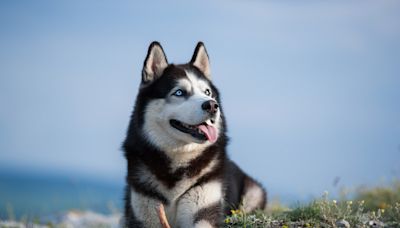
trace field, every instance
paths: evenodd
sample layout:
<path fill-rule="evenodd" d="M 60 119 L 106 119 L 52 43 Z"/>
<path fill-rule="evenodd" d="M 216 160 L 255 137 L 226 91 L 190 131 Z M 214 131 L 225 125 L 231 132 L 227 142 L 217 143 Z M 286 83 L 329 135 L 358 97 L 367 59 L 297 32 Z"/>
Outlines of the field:
<path fill-rule="evenodd" d="M 287 207 L 276 202 L 270 203 L 267 211 L 259 211 L 253 214 L 247 214 L 242 212 L 241 208 L 231 210 L 231 215 L 226 217 L 222 222 L 224 227 L 240 227 L 244 228 L 249 227 L 269 227 L 273 228 L 277 227 L 281 228 L 298 227 L 400 227 L 400 182 L 397 181 L 389 186 L 384 187 L 364 188 L 357 191 L 354 196 L 349 200 L 344 194 L 337 199 L 331 198 L 328 192 L 324 192 L 321 197 L 305 204 L 299 204 L 291 207 Z M 99 212 L 94 212 L 89 209 L 71 210 L 64 213 L 56 218 L 34 218 L 27 216 L 23 216 L 16 217 L 12 210 L 8 207 L 7 211 L 8 215 L 0 220 L 0 227 L 80 227 L 119 227 L 121 214 L 120 210 L 114 208 L 107 214 L 102 214 Z"/>
<path fill-rule="evenodd" d="M 231 211 L 232 215 L 227 217 L 224 222 L 227 227 L 280 227 L 284 228 L 293 227 L 400 227 L 400 183 L 396 182 L 391 187 L 379 187 L 371 189 L 360 190 L 357 194 L 354 200 L 340 199 L 342 200 L 331 199 L 328 192 L 325 192 L 322 197 L 311 202 L 305 205 L 301 205 L 291 208 L 284 207 L 278 204 L 270 205 L 268 211 L 264 212 L 258 212 L 254 214 L 245 214 L 239 209 Z"/>

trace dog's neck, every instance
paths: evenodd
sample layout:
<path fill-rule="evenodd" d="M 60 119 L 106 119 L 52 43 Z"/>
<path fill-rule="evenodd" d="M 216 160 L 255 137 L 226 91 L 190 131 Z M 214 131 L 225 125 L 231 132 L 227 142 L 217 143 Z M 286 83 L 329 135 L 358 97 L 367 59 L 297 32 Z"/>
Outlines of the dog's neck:
<path fill-rule="evenodd" d="M 209 146 L 207 142 L 207 144 L 189 143 L 191 144 L 180 145 L 182 146 L 177 146 L 172 148 L 168 148 L 168 150 L 164 150 L 166 155 L 170 158 L 172 168 L 176 168 L 180 167 L 185 166 L 191 161 L 202 154 L 203 151 Z"/>

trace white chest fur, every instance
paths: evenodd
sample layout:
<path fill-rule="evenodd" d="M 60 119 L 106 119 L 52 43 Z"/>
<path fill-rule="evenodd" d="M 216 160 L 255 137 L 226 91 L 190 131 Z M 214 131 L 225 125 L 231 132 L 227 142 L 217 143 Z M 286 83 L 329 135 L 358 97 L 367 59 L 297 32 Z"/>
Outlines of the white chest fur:
<path fill-rule="evenodd" d="M 164 205 L 167 218 L 172 227 L 179 227 L 179 224 L 187 223 L 191 223 L 193 218 L 187 215 L 179 218 L 178 214 L 182 214 L 182 211 L 178 213 L 178 210 L 183 210 L 183 212 L 189 212 L 193 213 L 205 206 L 221 199 L 222 197 L 222 184 L 218 182 L 207 183 L 199 189 L 193 189 L 193 192 L 187 192 L 198 180 L 201 177 L 214 169 L 218 162 L 217 160 L 212 160 L 208 165 L 199 172 L 199 174 L 193 177 L 188 177 L 184 175 L 182 179 L 176 182 L 172 188 L 169 188 L 156 178 L 156 176 L 145 165 L 141 165 L 138 169 L 137 177 L 141 183 L 161 193 L 169 201 L 169 205 Z M 134 213 L 137 218 L 149 227 L 160 227 L 156 210 L 160 203 L 159 201 L 148 197 L 131 189 L 131 205 Z"/>

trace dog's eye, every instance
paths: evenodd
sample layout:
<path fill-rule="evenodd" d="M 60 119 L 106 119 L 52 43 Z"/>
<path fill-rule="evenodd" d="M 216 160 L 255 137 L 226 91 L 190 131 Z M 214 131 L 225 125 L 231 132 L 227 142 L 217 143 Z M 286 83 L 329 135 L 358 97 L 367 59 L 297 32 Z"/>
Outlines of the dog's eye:
<path fill-rule="evenodd" d="M 208 89 L 206 89 L 205 92 L 206 95 L 209 96 L 211 95 L 211 91 Z"/>
<path fill-rule="evenodd" d="M 184 95 L 184 91 L 180 89 L 176 90 L 173 94 L 173 95 L 178 96 L 183 96 Z"/>

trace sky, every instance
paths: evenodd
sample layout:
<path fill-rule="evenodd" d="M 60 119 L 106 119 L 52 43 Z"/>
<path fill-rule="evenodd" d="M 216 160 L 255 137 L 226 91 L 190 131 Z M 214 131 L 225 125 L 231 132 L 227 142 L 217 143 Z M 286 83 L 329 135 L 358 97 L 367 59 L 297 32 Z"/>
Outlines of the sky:
<path fill-rule="evenodd" d="M 213 80 L 222 95 L 222 103 L 227 120 L 230 143 L 228 148 L 230 157 L 265 186 L 273 197 L 292 195 L 300 198 L 320 194 L 325 190 L 334 190 L 333 181 L 339 178 L 339 186 L 378 185 L 400 177 L 400 16 L 400 2 L 395 0 L 373 1 L 264 1 L 258 0 L 210 1 L 114 1 L 94 0 L 40 1 L 0 1 L 0 166 L 25 171 L 40 170 L 47 173 L 62 172 L 123 181 L 126 165 L 121 148 L 140 81 L 142 65 L 149 45 L 154 39 L 161 43 L 171 64 L 189 62 L 197 41 L 203 41 L 209 53 Z"/>

